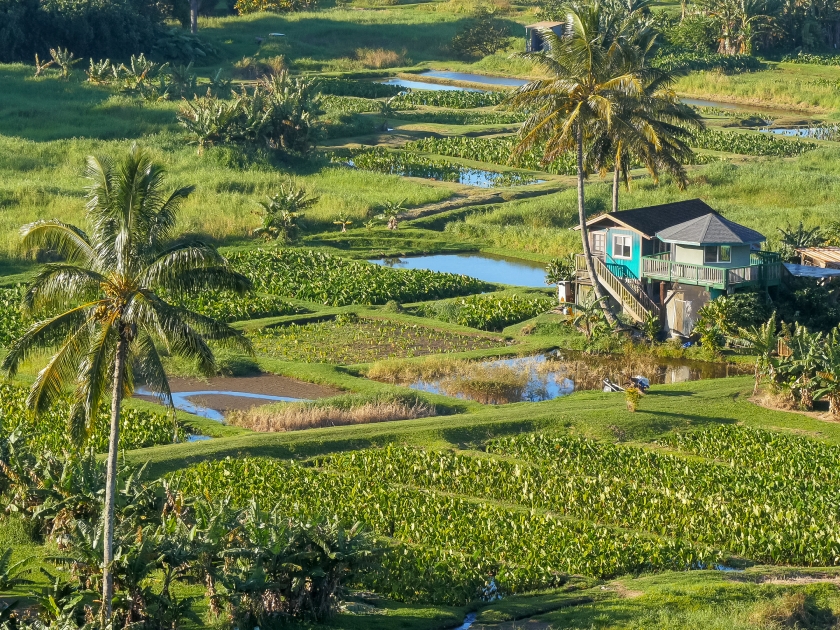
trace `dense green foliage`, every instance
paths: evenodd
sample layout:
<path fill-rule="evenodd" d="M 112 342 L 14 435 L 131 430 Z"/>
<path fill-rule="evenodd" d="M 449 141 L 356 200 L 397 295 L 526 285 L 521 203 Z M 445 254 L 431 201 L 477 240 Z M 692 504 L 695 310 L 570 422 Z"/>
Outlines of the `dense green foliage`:
<path fill-rule="evenodd" d="M 392 106 L 396 109 L 403 109 L 419 105 L 441 107 L 452 109 L 468 109 L 499 105 L 505 101 L 509 94 L 501 91 L 493 92 L 445 90 L 412 90 L 399 95 L 392 102 Z"/>
<path fill-rule="evenodd" d="M 240 321 L 259 318 L 286 315 L 305 312 L 302 308 L 294 306 L 276 295 L 255 294 L 240 296 L 230 292 L 220 291 L 208 291 L 197 295 L 180 298 L 177 302 L 180 306 L 209 317 L 215 320 L 227 322 Z"/>
<path fill-rule="evenodd" d="M 68 397 L 63 404 L 53 406 L 46 412 L 36 417 L 26 404 L 28 392 L 26 388 L 0 383 L 0 449 L 2 449 L 2 439 L 10 439 L 10 435 L 15 434 L 13 441 L 25 441 L 31 448 L 48 450 L 59 454 L 72 446 L 67 438 L 67 412 L 71 404 Z M 121 413 L 120 446 L 128 450 L 181 441 L 186 437 L 183 427 L 172 418 L 165 415 L 125 407 Z M 110 409 L 103 407 L 96 416 L 89 430 L 87 445 L 100 453 L 108 451 Z"/>
<path fill-rule="evenodd" d="M 372 99 L 395 96 L 405 89 L 399 86 L 391 85 L 370 81 L 365 81 L 331 77 L 320 77 L 317 82 L 316 89 L 321 93 L 327 95 L 354 97 L 358 97 L 368 99 Z"/>
<path fill-rule="evenodd" d="M 118 59 L 125 60 L 132 54 L 144 52 L 157 58 L 187 60 L 207 57 L 213 50 L 196 37 L 177 29 L 168 30 L 164 26 L 164 20 L 172 16 L 174 3 L 157 2 L 153 0 L 97 0 L 90 2 L 75 2 L 71 0 L 52 0 L 45 2 L 30 0 L 1 0 L 0 5 L 0 62 L 31 61 L 37 52 L 42 59 L 49 58 L 48 49 L 55 47 L 67 48 L 79 58 L 86 57 Z"/>
<path fill-rule="evenodd" d="M 27 327 L 27 322 L 22 314 L 20 306 L 24 291 L 23 287 L 18 286 L 14 288 L 0 289 L 0 347 L 5 347 L 22 335 L 25 331 Z"/>
<path fill-rule="evenodd" d="M 477 184 L 486 187 L 503 187 L 525 185 L 535 182 L 535 178 L 529 174 L 512 171 L 502 172 L 486 170 L 479 171 L 443 160 L 435 160 L 417 154 L 413 151 L 391 151 L 378 147 L 370 149 L 364 149 L 353 153 L 352 165 L 361 169 L 391 174 L 471 184 Z M 416 143 L 410 143 L 412 149 Z"/>
<path fill-rule="evenodd" d="M 658 55 L 654 61 L 656 66 L 671 70 L 680 69 L 692 71 L 718 71 L 728 74 L 761 70 L 765 64 L 755 57 L 750 55 L 726 55 L 708 52 L 684 51 L 676 52 L 666 48 L 666 53 Z"/>
<path fill-rule="evenodd" d="M 204 463 L 173 476 L 186 492 L 205 496 L 214 503 L 231 499 L 236 506 L 255 499 L 261 504 L 275 504 L 300 519 L 317 512 L 334 515 L 342 522 L 362 521 L 376 533 L 396 540 L 393 549 L 385 555 L 378 570 L 365 578 L 363 585 L 379 593 L 400 599 L 462 604 L 476 598 L 492 576 L 506 593 L 562 584 L 567 573 L 607 576 L 660 567 L 684 568 L 713 559 L 714 555 L 683 541 L 669 540 L 561 518 L 553 514 L 452 495 L 448 481 L 455 481 L 449 453 L 426 453 L 397 448 L 380 451 L 363 451 L 320 461 L 317 469 L 265 459 L 234 459 Z M 483 467 L 481 459 L 462 471 L 477 491 L 490 481 L 516 484 L 515 477 L 494 475 L 495 461 Z M 384 458 L 385 466 L 365 466 L 369 458 Z M 516 504 L 529 496 L 514 495 Z M 427 478 L 437 481 L 425 488 Z"/>
<path fill-rule="evenodd" d="M 350 260 L 320 252 L 287 249 L 279 250 L 258 249 L 232 254 L 229 259 L 235 269 L 249 277 L 257 289 L 266 292 L 329 305 L 340 306 L 352 304 L 383 304 L 389 301 L 408 302 L 442 298 L 481 292 L 489 288 L 488 284 L 466 276 L 422 270 L 401 270 Z"/>
<path fill-rule="evenodd" d="M 499 331 L 507 326 L 536 316 L 547 311 L 557 305 L 553 298 L 529 298 L 516 295 L 475 295 L 462 299 L 435 303 L 420 308 L 423 315 L 437 318 L 443 321 L 491 331 Z"/>
<path fill-rule="evenodd" d="M 546 165 L 542 162 L 543 148 L 535 148 L 525 152 L 517 158 L 512 158 L 512 152 L 518 141 L 514 136 L 488 138 L 457 136 L 458 137 L 437 138 L 431 137 L 411 142 L 406 145 L 406 149 L 413 151 L 424 152 L 498 164 L 507 164 L 513 161 L 516 166 L 533 170 L 538 170 L 561 175 L 572 175 L 576 173 L 576 164 L 572 153 L 563 154 L 562 158 Z"/>
<path fill-rule="evenodd" d="M 468 111 L 426 110 L 421 112 L 399 113 L 396 117 L 400 120 L 410 122 L 421 122 L 452 125 L 488 125 L 521 123 L 526 116 L 514 112 L 492 111 Z"/>
<path fill-rule="evenodd" d="M 741 133 L 729 132 L 710 129 L 695 132 L 691 144 L 696 148 L 757 156 L 794 157 L 817 148 L 816 144 L 796 139 L 782 139 L 771 134 L 761 133 Z"/>
<path fill-rule="evenodd" d="M 497 340 L 448 332 L 418 325 L 388 320 L 358 319 L 353 317 L 341 316 L 332 321 L 271 327 L 250 334 L 255 350 L 268 356 L 290 361 L 321 362 L 337 364 L 353 364 L 366 363 L 389 358 L 403 358 L 433 354 L 465 351 L 496 347 L 501 343 Z"/>

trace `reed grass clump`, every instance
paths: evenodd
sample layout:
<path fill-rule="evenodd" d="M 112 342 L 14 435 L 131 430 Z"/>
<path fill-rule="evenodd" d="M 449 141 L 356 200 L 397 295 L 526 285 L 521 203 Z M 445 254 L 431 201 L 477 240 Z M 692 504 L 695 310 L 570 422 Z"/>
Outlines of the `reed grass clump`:
<path fill-rule="evenodd" d="M 342 396 L 310 402 L 292 403 L 283 403 L 256 407 L 246 411 L 235 411 L 227 414 L 226 423 L 259 432 L 283 432 L 317 428 L 381 422 L 429 417 L 437 415 L 437 408 L 416 395 L 404 395 L 368 396 L 358 395 Z"/>

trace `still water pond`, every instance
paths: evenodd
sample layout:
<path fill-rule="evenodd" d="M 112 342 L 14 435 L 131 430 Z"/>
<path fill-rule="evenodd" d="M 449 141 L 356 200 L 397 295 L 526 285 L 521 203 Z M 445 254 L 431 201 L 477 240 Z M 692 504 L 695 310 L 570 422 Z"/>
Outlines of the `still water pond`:
<path fill-rule="evenodd" d="M 436 255 L 401 258 L 389 258 L 369 260 L 373 263 L 401 269 L 420 269 L 466 275 L 487 282 L 529 287 L 546 287 L 544 267 L 538 263 L 522 260 L 514 260 L 478 254 L 442 254 Z"/>
<path fill-rule="evenodd" d="M 202 403 L 202 397 L 214 397 L 221 396 L 242 399 L 251 399 L 255 401 L 254 405 L 265 404 L 272 402 L 301 402 L 305 399 L 235 391 L 215 390 L 172 392 L 173 405 L 175 409 L 220 422 L 224 421 L 224 415 L 221 410 Z M 136 393 L 141 396 L 151 396 L 153 392 L 140 388 Z M 199 435 L 196 439 L 200 440 L 204 437 Z M 195 397 L 199 400 L 190 400 Z"/>
<path fill-rule="evenodd" d="M 648 357 L 631 357 L 619 355 L 589 356 L 570 351 L 555 351 L 532 356 L 473 363 L 469 365 L 460 364 L 448 374 L 444 373 L 416 380 L 408 385 L 413 389 L 477 401 L 486 404 L 504 404 L 516 402 L 536 402 L 554 399 L 579 390 L 601 390 L 605 377 L 623 386 L 629 384 L 630 377 L 643 376 L 653 384 L 665 384 L 732 376 L 751 372 L 751 368 L 733 365 Z"/>

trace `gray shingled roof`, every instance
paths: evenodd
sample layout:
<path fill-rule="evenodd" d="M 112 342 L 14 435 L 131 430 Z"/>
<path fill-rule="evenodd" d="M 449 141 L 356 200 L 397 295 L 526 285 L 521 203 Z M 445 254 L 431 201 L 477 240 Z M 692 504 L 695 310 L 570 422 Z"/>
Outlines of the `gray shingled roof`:
<path fill-rule="evenodd" d="M 730 245 L 759 243 L 766 240 L 764 236 L 756 231 L 728 220 L 715 213 L 711 213 L 704 216 L 681 223 L 657 232 L 657 236 L 661 241 L 685 244 L 702 245 Z"/>
<path fill-rule="evenodd" d="M 605 220 L 614 219 L 643 234 L 648 238 L 652 238 L 660 231 L 680 223 L 701 217 L 714 212 L 712 208 L 700 199 L 692 199 L 682 201 L 604 214 L 587 221 L 589 225 L 595 225 Z"/>

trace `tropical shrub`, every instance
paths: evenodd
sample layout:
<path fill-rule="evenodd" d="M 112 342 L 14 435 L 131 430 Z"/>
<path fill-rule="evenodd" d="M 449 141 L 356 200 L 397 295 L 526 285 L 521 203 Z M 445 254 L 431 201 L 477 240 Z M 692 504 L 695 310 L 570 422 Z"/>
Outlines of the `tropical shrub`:
<path fill-rule="evenodd" d="M 515 295 L 474 295 L 467 298 L 425 306 L 420 309 L 424 316 L 435 317 L 443 321 L 484 330 L 499 331 L 509 325 L 534 317 L 555 307 L 556 303 L 554 299 L 541 297 L 535 298 L 528 298 Z"/>
<path fill-rule="evenodd" d="M 320 252 L 285 249 L 273 251 L 259 249 L 231 254 L 228 259 L 235 269 L 249 277 L 259 291 L 335 306 L 354 304 L 384 304 L 391 299 L 402 303 L 464 295 L 488 290 L 491 285 L 466 276 L 422 270 L 401 270 L 350 260 Z"/>
<path fill-rule="evenodd" d="M 276 75 L 264 77 L 250 93 L 244 89 L 232 100 L 226 101 L 210 96 L 196 97 L 191 101 L 185 101 L 178 113 L 178 121 L 194 139 L 201 153 L 206 146 L 219 143 L 238 142 L 298 153 L 306 153 L 313 144 L 316 118 L 321 113 L 318 96 L 314 90 L 314 82 L 307 79 L 291 78 L 286 71 Z"/>
<path fill-rule="evenodd" d="M 452 41 L 452 49 L 457 53 L 465 57 L 486 57 L 506 48 L 508 43 L 509 30 L 502 22 L 497 19 L 484 7 L 479 7 L 471 20 L 459 29 Z"/>

